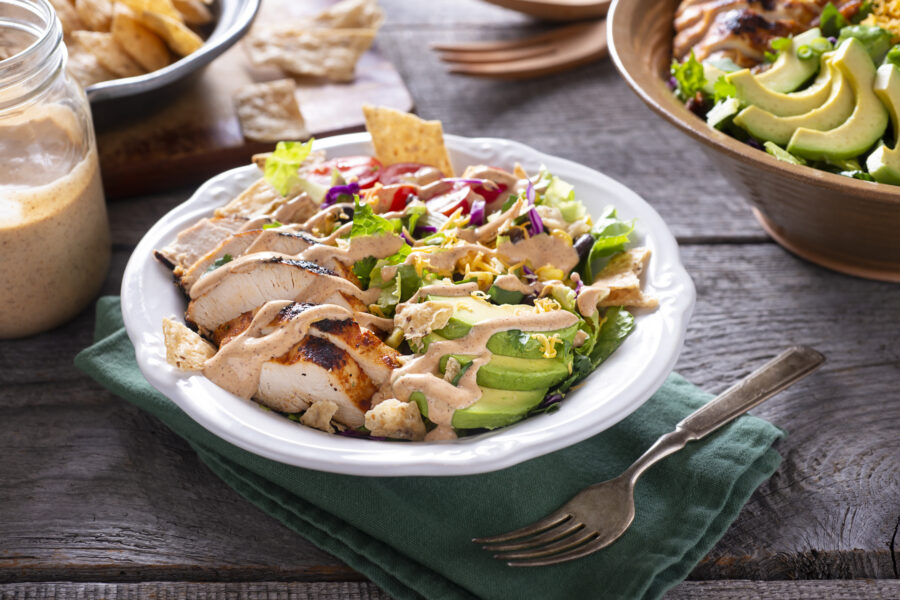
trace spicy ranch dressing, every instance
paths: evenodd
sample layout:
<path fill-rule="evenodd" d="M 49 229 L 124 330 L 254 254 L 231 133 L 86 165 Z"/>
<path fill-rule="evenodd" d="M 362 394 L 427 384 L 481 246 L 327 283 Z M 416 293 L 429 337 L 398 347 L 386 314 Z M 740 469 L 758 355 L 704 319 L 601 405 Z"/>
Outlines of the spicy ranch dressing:
<path fill-rule="evenodd" d="M 110 258 L 110 236 L 96 150 L 91 132 L 85 130 L 72 110 L 61 105 L 45 105 L 31 108 L 14 117 L 0 120 L 0 283 L 0 338 L 20 337 L 46 330 L 64 322 L 82 310 L 97 293 L 105 278 Z"/>

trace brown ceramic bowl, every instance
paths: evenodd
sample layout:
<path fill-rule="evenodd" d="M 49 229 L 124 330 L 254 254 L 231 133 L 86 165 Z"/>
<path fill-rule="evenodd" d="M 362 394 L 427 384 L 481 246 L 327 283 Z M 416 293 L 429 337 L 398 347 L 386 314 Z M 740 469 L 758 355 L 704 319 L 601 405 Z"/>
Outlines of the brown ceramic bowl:
<path fill-rule="evenodd" d="M 673 33 L 673 16 L 679 0 L 615 0 L 608 16 L 608 40 L 612 59 L 627 82 L 649 107 L 701 144 L 706 153 L 753 205 L 755 214 L 765 230 L 781 245 L 803 258 L 832 269 L 861 277 L 900 282 L 900 187 L 857 180 L 807 167 L 788 164 L 707 126 L 704 121 L 686 109 L 675 97 L 667 85 Z"/>

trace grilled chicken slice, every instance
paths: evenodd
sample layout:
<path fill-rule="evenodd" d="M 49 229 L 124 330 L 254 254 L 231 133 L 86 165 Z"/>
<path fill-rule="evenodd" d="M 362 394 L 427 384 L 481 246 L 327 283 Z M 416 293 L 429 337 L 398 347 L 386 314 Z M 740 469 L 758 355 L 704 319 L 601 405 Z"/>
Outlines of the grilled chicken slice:
<path fill-rule="evenodd" d="M 296 255 L 318 241 L 306 233 L 289 231 L 279 228 L 264 230 L 260 229 L 238 232 L 221 241 L 217 246 L 184 271 L 180 280 L 180 284 L 187 294 L 196 281 L 210 270 L 218 260 L 222 259 L 227 255 L 233 259 L 248 254 L 256 252 L 273 252 L 288 255 Z"/>
<path fill-rule="evenodd" d="M 681 61 L 685 60 L 693 49 L 697 60 L 720 57 L 730 59 L 740 66 L 751 67 L 761 63 L 772 38 L 799 33 L 808 29 L 817 23 L 822 10 L 829 0 L 683 0 L 676 12 L 674 23 L 676 33 L 673 43 L 673 55 Z M 846 0 L 838 4 L 838 9 L 848 17 L 858 8 L 859 0 Z"/>
<path fill-rule="evenodd" d="M 246 223 L 247 219 L 240 216 L 203 218 L 192 226 L 180 232 L 173 243 L 160 250 L 155 251 L 156 258 L 173 269 L 185 269 L 193 264 L 227 237 L 241 230 Z"/>
<path fill-rule="evenodd" d="M 334 419 L 353 427 L 363 425 L 365 412 L 370 408 L 372 397 L 378 388 L 389 380 L 393 369 L 400 368 L 399 354 L 381 341 L 378 337 L 352 320 L 323 319 L 312 324 L 305 336 L 281 356 L 266 361 L 262 366 L 256 397 L 268 406 L 283 412 L 299 412 L 316 400 L 330 400 L 339 407 Z M 249 327 L 255 315 L 255 311 L 250 311 L 217 328 L 212 337 L 223 348 Z M 281 309 L 261 333 L 267 336 L 273 334 L 314 306 L 307 303 L 292 303 Z"/>
<path fill-rule="evenodd" d="M 206 335 L 213 331 L 220 325 L 273 300 L 296 300 L 303 299 L 322 304 L 334 304 L 353 311 L 362 310 L 368 304 L 360 300 L 369 297 L 352 283 L 330 270 L 310 262 L 271 252 L 263 252 L 243 256 L 203 275 L 191 288 L 191 299 L 186 310 L 186 320 L 193 323 Z"/>
<path fill-rule="evenodd" d="M 365 416 L 377 386 L 350 354 L 324 339 L 309 335 L 283 355 L 268 361 L 262 367 L 256 398 L 271 408 L 284 412 L 298 412 L 304 410 L 315 400 L 330 400 L 339 407 L 333 419 L 355 428 L 364 425 Z"/>

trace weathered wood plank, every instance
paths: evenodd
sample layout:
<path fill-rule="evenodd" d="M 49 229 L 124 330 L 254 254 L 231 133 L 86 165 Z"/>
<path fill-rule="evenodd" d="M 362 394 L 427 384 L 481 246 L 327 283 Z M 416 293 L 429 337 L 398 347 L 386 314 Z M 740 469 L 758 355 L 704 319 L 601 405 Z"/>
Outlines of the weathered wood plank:
<path fill-rule="evenodd" d="M 751 578 L 894 577 L 887 545 L 896 522 L 900 485 L 896 472 L 898 412 L 896 331 L 900 330 L 900 287 L 847 278 L 802 263 L 773 245 L 684 246 L 682 255 L 701 293 L 678 370 L 707 389 L 719 391 L 786 345 L 803 342 L 819 347 L 830 359 L 821 372 L 756 410 L 791 433 L 779 448 L 786 459 L 781 469 L 753 498 L 730 531 L 692 576 L 699 578 Z M 154 420 L 99 389 L 71 366 L 72 355 L 91 340 L 92 319 L 87 313 L 62 330 L 27 340 L 5 342 L 0 358 L 0 452 L 17 460 L 0 462 L 0 581 L 50 580 L 117 581 L 156 579 L 187 580 L 344 579 L 360 577 L 244 502 L 202 467 L 187 445 Z M 118 274 L 126 252 L 117 257 Z"/>
<path fill-rule="evenodd" d="M 245 600 L 389 600 L 389 596 L 370 582 L 288 582 L 204 583 L 170 582 L 152 582 L 128 584 L 55 582 L 51 583 L 21 583 L 0 585 L 0 600 L 59 600 L 73 598 L 80 600 L 136 600 L 146 598 L 161 600 L 231 600 L 238 598 Z M 672 589 L 664 596 L 664 600 L 893 600 L 900 596 L 900 582 L 885 580 L 787 581 L 772 581 L 766 582 L 737 580 L 716 582 L 685 582 Z"/>

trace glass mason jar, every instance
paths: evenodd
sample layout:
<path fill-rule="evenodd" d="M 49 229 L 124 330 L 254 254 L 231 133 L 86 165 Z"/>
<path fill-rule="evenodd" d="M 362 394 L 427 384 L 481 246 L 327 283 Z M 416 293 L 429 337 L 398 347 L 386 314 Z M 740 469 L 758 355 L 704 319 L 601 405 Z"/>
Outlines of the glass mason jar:
<path fill-rule="evenodd" d="M 98 293 L 108 269 L 111 249 L 109 228 L 89 105 L 82 88 L 65 73 L 66 53 L 60 22 L 47 0 L 0 0 L 0 195 L 0 338 L 15 338 L 41 332 L 66 322 L 84 308 Z"/>

